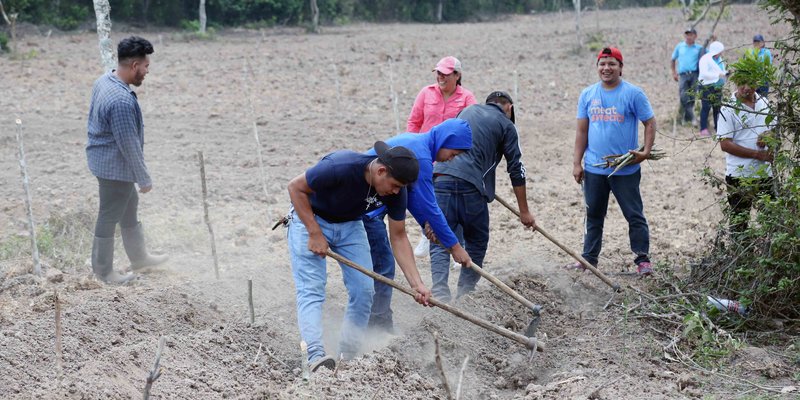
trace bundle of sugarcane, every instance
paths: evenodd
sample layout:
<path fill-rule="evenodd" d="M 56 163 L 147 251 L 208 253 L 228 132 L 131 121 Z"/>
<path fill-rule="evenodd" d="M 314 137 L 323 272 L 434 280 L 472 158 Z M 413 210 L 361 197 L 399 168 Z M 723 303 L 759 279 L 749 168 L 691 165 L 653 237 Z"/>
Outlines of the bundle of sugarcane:
<path fill-rule="evenodd" d="M 612 173 L 608 175 L 610 177 L 624 167 L 630 164 L 636 157 L 631 153 L 629 152 L 624 154 L 608 155 L 603 157 L 604 162 L 593 164 L 593 166 L 597 167 L 610 168 L 614 167 L 615 168 Z M 659 149 L 652 149 L 647 159 L 650 160 L 658 160 L 666 156 L 665 155 L 664 151 Z M 644 146 L 641 146 L 638 150 L 643 152 Z"/>

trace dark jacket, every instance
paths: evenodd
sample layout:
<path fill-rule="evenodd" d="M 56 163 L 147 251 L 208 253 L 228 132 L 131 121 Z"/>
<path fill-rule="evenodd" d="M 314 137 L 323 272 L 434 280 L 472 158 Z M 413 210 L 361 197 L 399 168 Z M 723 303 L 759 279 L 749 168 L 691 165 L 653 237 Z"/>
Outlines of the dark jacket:
<path fill-rule="evenodd" d="M 473 184 L 481 193 L 488 203 L 493 201 L 495 192 L 495 170 L 502 158 L 506 158 L 507 170 L 513 186 L 524 186 L 526 174 L 525 168 L 521 160 L 521 152 L 518 135 L 514 124 L 504 113 L 499 105 L 491 103 L 483 105 L 473 105 L 463 110 L 457 118 L 466 120 L 472 130 L 473 145 L 471 149 L 448 162 L 436 163 L 434 167 L 434 174 L 445 174 L 460 178 Z"/>

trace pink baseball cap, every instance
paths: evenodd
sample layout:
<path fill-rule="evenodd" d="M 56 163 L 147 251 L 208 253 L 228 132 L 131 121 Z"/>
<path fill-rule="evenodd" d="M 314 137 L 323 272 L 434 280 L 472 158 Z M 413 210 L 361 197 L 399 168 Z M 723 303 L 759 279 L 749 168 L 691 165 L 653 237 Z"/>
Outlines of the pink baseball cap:
<path fill-rule="evenodd" d="M 461 72 L 462 68 L 461 62 L 456 58 L 452 56 L 448 56 L 441 59 L 436 65 L 433 71 L 438 71 L 444 74 L 448 75 L 454 72 L 454 71 Z"/>

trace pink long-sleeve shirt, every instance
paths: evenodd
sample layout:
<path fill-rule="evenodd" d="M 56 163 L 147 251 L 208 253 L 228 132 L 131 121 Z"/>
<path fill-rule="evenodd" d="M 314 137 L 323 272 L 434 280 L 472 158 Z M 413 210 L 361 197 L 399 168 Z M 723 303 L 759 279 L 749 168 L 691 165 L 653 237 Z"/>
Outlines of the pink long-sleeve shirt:
<path fill-rule="evenodd" d="M 441 123 L 447 119 L 456 117 L 461 110 L 471 105 L 476 104 L 476 100 L 472 92 L 464 88 L 460 85 L 456 86 L 454 93 L 445 101 L 437 84 L 433 84 L 423 88 L 417 96 L 407 122 L 407 132 L 419 133 L 422 132 L 428 132 L 432 127 Z"/>

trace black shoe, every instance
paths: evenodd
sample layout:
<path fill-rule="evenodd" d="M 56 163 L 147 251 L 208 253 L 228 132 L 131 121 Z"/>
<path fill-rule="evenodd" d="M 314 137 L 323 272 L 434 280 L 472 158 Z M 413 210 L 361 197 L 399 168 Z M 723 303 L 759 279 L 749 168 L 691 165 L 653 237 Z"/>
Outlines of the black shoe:
<path fill-rule="evenodd" d="M 320 367 L 324 367 L 330 370 L 334 370 L 336 365 L 336 360 L 331 356 L 327 355 L 317 359 L 309 365 L 311 372 L 316 372 Z"/>

